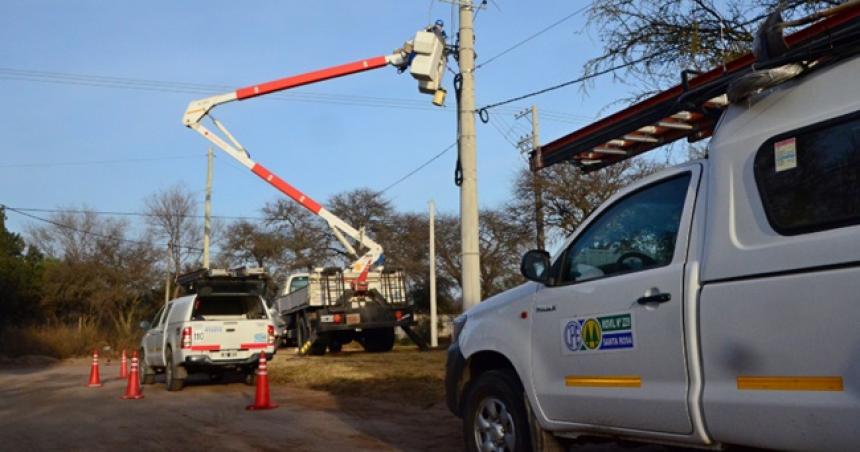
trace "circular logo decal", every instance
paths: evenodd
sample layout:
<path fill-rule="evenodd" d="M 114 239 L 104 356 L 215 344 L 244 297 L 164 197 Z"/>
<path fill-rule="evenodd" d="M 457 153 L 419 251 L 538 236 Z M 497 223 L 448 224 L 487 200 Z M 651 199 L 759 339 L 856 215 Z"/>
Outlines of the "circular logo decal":
<path fill-rule="evenodd" d="M 591 350 L 597 349 L 601 345 L 602 333 L 601 328 L 596 319 L 587 319 L 582 327 L 582 340 L 587 348 Z"/>
<path fill-rule="evenodd" d="M 567 323 L 564 330 L 564 338 L 565 344 L 570 351 L 578 351 L 582 346 L 582 330 L 579 322 L 575 320 Z"/>

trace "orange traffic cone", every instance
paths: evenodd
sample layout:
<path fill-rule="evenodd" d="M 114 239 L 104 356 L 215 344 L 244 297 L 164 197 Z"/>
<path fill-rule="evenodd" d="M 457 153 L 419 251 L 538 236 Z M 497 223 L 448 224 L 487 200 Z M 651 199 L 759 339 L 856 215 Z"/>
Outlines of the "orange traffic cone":
<path fill-rule="evenodd" d="M 100 381 L 99 366 L 99 362 L 98 351 L 94 349 L 93 354 L 93 358 L 89 380 L 87 387 L 101 387 L 102 385 Z"/>
<path fill-rule="evenodd" d="M 121 357 L 120 375 L 119 376 L 120 379 L 127 379 L 128 377 L 127 356 L 126 351 L 127 350 L 123 349 Z"/>
<path fill-rule="evenodd" d="M 131 360 L 131 367 L 125 394 L 121 399 L 132 399 L 136 400 L 144 397 L 141 391 L 139 376 L 139 369 L 138 356 L 137 352 L 134 352 Z"/>
<path fill-rule="evenodd" d="M 276 408 L 277 404 L 272 403 L 270 399 L 269 387 L 267 375 L 267 364 L 265 352 L 261 352 L 260 355 L 258 369 L 256 372 L 256 389 L 255 400 L 253 404 L 246 407 L 247 410 L 263 410 Z"/>

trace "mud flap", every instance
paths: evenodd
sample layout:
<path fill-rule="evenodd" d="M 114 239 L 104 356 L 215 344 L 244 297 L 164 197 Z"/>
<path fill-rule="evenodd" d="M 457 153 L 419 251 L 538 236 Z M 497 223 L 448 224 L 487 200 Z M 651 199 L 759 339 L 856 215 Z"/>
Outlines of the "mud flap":
<path fill-rule="evenodd" d="M 522 393 L 525 404 L 531 439 L 532 449 L 535 452 L 562 452 L 566 450 L 561 441 L 549 432 L 541 428 L 535 416 L 526 393 Z"/>
<path fill-rule="evenodd" d="M 401 327 L 402 329 L 413 342 L 418 346 L 419 350 L 424 351 L 430 350 L 427 344 L 410 326 L 406 324 L 402 324 Z"/>
<path fill-rule="evenodd" d="M 298 349 L 298 355 L 301 356 L 306 356 L 312 345 L 314 341 L 310 339 L 308 339 Z"/>

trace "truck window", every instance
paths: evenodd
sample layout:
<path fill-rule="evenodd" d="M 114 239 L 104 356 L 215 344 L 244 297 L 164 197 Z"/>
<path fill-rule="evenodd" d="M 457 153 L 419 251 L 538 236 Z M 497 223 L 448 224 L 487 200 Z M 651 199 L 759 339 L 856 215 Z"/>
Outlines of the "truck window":
<path fill-rule="evenodd" d="M 166 306 L 161 306 L 158 310 L 154 316 L 150 324 L 150 327 L 153 328 L 158 327 L 163 313 L 164 313 L 165 307 Z"/>
<path fill-rule="evenodd" d="M 296 277 L 291 281 L 288 293 L 291 293 L 304 288 L 308 286 L 308 277 Z"/>
<path fill-rule="evenodd" d="M 856 112 L 850 115 L 799 129 L 770 139 L 760 147 L 755 157 L 754 173 L 766 215 L 772 228 L 781 235 L 795 235 L 860 224 L 860 164 L 860 115 Z"/>
<path fill-rule="evenodd" d="M 588 280 L 668 265 L 672 260 L 681 217 L 691 175 L 689 172 L 648 186 L 619 200 L 600 214 L 567 249 L 563 255 L 558 280 L 560 284 Z"/>
<path fill-rule="evenodd" d="M 213 296 L 199 296 L 195 299 L 191 317 L 194 321 L 217 320 L 267 319 L 263 304 L 258 296 L 250 295 L 215 295 Z"/>

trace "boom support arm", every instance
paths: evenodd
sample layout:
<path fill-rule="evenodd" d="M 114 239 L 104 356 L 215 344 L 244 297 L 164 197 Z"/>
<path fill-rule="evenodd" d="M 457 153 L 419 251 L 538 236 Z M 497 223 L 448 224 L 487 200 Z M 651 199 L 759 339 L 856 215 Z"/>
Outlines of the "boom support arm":
<path fill-rule="evenodd" d="M 268 82 L 237 89 L 232 92 L 213 96 L 190 102 L 182 120 L 186 126 L 196 131 L 262 179 L 313 213 L 323 218 L 328 224 L 339 241 L 356 259 L 351 265 L 352 270 L 364 276 L 371 267 L 379 262 L 383 254 L 382 246 L 326 209 L 302 192 L 250 158 L 249 154 L 220 122 L 209 114 L 215 106 L 235 101 L 247 99 L 322 81 L 392 65 L 402 68 L 407 64 L 408 53 L 402 49 L 391 55 L 376 57 Z M 208 115 L 223 137 L 206 127 L 202 121 Z M 346 238 L 350 238 L 368 250 L 360 256 Z"/>

